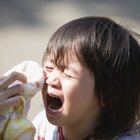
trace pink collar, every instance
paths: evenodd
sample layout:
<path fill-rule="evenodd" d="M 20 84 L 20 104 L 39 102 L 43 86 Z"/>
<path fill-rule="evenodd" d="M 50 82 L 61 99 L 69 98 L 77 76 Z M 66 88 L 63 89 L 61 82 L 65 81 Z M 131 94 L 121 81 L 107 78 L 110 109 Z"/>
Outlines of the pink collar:
<path fill-rule="evenodd" d="M 59 140 L 63 140 L 63 134 L 62 127 L 59 127 Z"/>

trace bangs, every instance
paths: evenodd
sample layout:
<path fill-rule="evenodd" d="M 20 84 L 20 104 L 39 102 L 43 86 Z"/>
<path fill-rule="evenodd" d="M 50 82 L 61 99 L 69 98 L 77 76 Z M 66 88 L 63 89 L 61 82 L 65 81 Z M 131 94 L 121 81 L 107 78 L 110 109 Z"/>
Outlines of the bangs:
<path fill-rule="evenodd" d="M 80 51 L 81 45 L 80 44 L 81 41 L 78 41 L 77 36 L 79 36 L 74 33 L 75 32 L 71 32 L 71 28 L 67 29 L 68 27 L 63 28 L 63 25 L 61 28 L 56 31 L 50 39 L 48 43 L 48 45 L 44 54 L 43 59 L 43 64 L 45 60 L 49 58 L 58 68 L 62 70 L 63 69 L 66 67 L 68 67 L 69 63 L 74 62 L 78 61 L 77 60 L 81 63 L 83 63 L 83 61 Z"/>

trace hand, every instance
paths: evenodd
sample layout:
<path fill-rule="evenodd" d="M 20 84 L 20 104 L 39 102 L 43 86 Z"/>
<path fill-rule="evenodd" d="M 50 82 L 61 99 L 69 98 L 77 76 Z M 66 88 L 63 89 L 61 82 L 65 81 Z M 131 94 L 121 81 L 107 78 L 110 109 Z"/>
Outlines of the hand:
<path fill-rule="evenodd" d="M 17 80 L 21 82 L 26 83 L 26 76 L 18 72 L 13 72 L 7 76 L 1 76 L 0 79 L 0 114 L 7 109 L 11 108 L 9 107 L 18 106 L 20 103 L 20 96 L 23 96 L 23 89 L 22 89 L 20 84 L 16 85 L 12 87 L 10 87 L 8 86 Z"/>

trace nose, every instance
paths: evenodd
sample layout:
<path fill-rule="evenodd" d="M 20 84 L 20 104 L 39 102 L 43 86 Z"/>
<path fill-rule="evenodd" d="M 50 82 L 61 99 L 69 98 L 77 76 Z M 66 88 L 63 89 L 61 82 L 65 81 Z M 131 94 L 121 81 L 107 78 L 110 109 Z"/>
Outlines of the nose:
<path fill-rule="evenodd" d="M 59 88 L 61 87 L 60 77 L 58 73 L 54 74 L 47 75 L 46 82 L 47 85 L 52 87 Z"/>

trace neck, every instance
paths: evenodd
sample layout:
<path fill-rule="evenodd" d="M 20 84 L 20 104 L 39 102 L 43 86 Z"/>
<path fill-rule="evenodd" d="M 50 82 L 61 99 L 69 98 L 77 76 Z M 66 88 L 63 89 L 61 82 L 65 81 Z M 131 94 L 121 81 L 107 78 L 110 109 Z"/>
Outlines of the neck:
<path fill-rule="evenodd" d="M 63 126 L 63 128 L 62 128 L 64 140 L 83 140 L 90 135 L 93 135 L 94 133 L 94 131 L 99 122 L 99 113 L 97 116 L 93 118 L 93 117 L 84 118 L 85 119 L 81 120 L 73 125 L 70 126 L 66 125 L 68 126 Z"/>
<path fill-rule="evenodd" d="M 90 134 L 88 130 L 81 130 L 77 131 L 77 128 L 69 129 L 71 128 L 66 128 L 64 127 L 62 131 L 63 131 L 63 134 L 64 140 L 82 140 L 86 137 L 92 134 L 94 133 L 92 131 Z"/>

